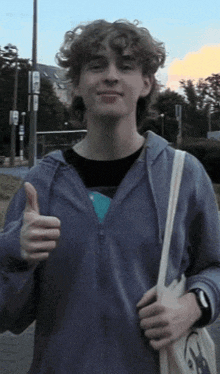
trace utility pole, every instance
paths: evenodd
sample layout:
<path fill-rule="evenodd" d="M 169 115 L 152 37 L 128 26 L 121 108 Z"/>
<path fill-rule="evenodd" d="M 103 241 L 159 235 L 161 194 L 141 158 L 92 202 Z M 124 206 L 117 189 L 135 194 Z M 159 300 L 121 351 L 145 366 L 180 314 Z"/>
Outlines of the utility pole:
<path fill-rule="evenodd" d="M 29 73 L 29 92 L 30 114 L 30 123 L 29 146 L 29 168 L 36 165 L 37 149 L 37 138 L 36 134 L 37 130 L 37 114 L 39 102 L 40 84 L 40 80 L 39 73 L 37 70 L 37 0 L 33 0 L 33 33 L 32 56 L 32 70 L 30 75 Z"/>
<path fill-rule="evenodd" d="M 16 140 L 16 130 L 15 132 L 16 127 L 15 127 L 17 124 L 15 119 L 13 115 L 13 117 L 11 127 L 11 143 L 10 162 L 10 166 L 12 166 L 13 167 L 15 163 L 15 158 Z M 18 82 L 18 51 L 16 47 L 15 67 L 15 80 L 14 85 L 13 102 L 13 106 L 12 108 L 13 114 L 15 110 L 16 112 L 17 106 L 17 100 Z"/>

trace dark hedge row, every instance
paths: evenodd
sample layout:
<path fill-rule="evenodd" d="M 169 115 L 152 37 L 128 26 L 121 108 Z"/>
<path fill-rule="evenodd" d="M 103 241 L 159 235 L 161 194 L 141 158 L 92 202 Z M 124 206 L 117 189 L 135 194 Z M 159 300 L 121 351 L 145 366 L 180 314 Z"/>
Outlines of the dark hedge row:
<path fill-rule="evenodd" d="M 213 183 L 220 183 L 220 141 L 205 139 L 194 139 L 194 141 L 190 140 L 183 142 L 181 149 L 185 150 L 193 155 L 198 158 L 205 168 L 211 179 Z"/>

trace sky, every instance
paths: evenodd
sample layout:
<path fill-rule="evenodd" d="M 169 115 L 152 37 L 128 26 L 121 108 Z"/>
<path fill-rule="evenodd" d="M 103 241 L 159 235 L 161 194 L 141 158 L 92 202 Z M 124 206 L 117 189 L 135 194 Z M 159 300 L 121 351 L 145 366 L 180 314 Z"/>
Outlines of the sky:
<path fill-rule="evenodd" d="M 105 2 L 101 0 L 80 0 L 75 1 L 65 0 L 38 0 L 38 19 L 37 62 L 50 65 L 56 66 L 54 57 L 62 44 L 65 32 L 72 29 L 81 23 L 90 22 L 97 19 L 105 19 L 112 22 L 118 19 L 126 19 L 130 21 L 139 20 L 142 26 L 147 28 L 153 37 L 165 44 L 167 55 L 165 66 L 157 74 L 158 79 L 165 89 L 178 90 L 180 79 L 195 79 L 204 78 L 215 73 L 220 73 L 220 5 L 219 0 L 187 0 L 181 1 L 175 0 L 138 0 L 134 1 L 124 0 L 113 0 Z M 31 58 L 32 52 L 33 6 L 33 0 L 1 0 L 0 25 L 0 44 L 1 48 L 10 43 L 17 46 L 20 58 Z"/>

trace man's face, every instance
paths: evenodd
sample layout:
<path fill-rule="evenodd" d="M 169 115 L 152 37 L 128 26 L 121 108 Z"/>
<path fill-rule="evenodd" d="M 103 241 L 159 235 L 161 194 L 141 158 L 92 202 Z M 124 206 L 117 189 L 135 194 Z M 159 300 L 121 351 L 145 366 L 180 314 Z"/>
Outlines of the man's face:
<path fill-rule="evenodd" d="M 133 56 L 129 51 L 125 51 L 123 55 L 116 54 L 106 43 L 103 49 L 92 56 L 91 60 L 82 69 L 79 82 L 76 88 L 76 94 L 82 97 L 86 108 L 87 115 L 96 116 L 100 117 L 105 116 L 113 117 L 117 118 L 132 115 L 136 118 L 136 108 L 138 99 L 148 95 L 151 89 L 151 82 L 149 77 L 143 77 L 141 69 L 138 65 Z"/>

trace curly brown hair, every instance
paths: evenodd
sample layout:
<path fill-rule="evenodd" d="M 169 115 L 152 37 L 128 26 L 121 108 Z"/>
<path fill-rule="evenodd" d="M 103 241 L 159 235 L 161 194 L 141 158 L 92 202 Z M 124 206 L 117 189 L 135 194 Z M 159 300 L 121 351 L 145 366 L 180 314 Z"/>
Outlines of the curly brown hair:
<path fill-rule="evenodd" d="M 154 101 L 159 86 L 157 81 L 155 75 L 159 67 L 163 67 L 165 61 L 166 55 L 164 44 L 154 39 L 146 28 L 142 27 L 138 27 L 138 22 L 131 23 L 126 20 L 118 20 L 112 23 L 104 20 L 97 20 L 91 23 L 82 24 L 70 31 L 66 32 L 64 42 L 56 56 L 56 60 L 58 65 L 66 69 L 66 75 L 74 85 L 78 84 L 82 67 L 90 61 L 92 55 L 98 51 L 102 47 L 102 43 L 108 38 L 108 42 L 111 49 L 118 54 L 122 55 L 124 50 L 129 48 L 132 53 L 135 57 L 137 62 L 142 68 L 142 73 L 151 77 L 153 82 L 151 92 L 147 97 L 139 99 L 137 105 L 137 124 L 139 128 L 143 119 L 149 111 L 150 107 Z M 72 104 L 72 113 L 74 117 L 82 122 L 85 111 L 85 107 L 82 98 L 74 96 Z"/>

